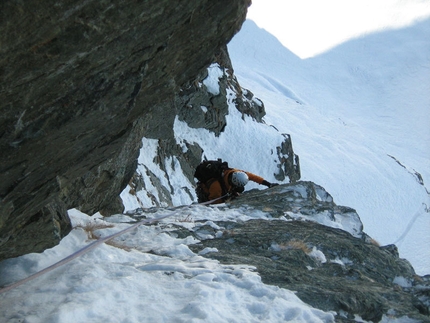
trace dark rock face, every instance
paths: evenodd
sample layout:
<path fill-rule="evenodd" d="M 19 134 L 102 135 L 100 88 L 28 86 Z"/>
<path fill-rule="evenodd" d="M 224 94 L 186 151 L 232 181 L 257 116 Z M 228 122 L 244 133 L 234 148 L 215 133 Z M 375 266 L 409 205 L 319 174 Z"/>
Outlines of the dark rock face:
<path fill-rule="evenodd" d="M 226 221 L 214 222 L 218 227 L 197 224 L 192 232 L 181 228 L 172 233 L 182 237 L 192 235 L 202 242 L 189 248 L 197 252 L 207 247 L 216 248 L 218 252 L 205 253 L 204 256 L 216 259 L 225 264 L 245 264 L 255 266 L 262 278 L 263 282 L 296 291 L 299 298 L 314 307 L 327 311 L 337 311 L 337 322 L 355 322 L 354 315 L 359 315 L 366 321 L 379 322 L 383 315 L 399 318 L 404 316 L 424 322 L 429 322 L 430 286 L 430 278 L 417 276 L 408 261 L 399 258 L 395 245 L 379 247 L 362 230 L 361 220 L 353 209 L 336 205 L 330 195 L 321 187 L 310 182 L 299 182 L 295 184 L 283 185 L 260 191 L 251 191 L 219 209 L 239 208 L 244 212 L 263 212 L 276 220 L 252 220 L 244 222 Z M 395 280 L 408 282 L 406 287 Z M 316 222 L 326 223 L 330 226 L 322 225 Z M 221 230 L 222 236 L 216 233 Z"/>
<path fill-rule="evenodd" d="M 424 319 L 425 307 L 418 297 L 396 285 L 393 282 L 396 277 L 404 277 L 420 286 L 420 278 L 416 277 L 409 263 L 395 256 L 384 249 L 366 242 L 338 229 L 334 229 L 310 222 L 296 222 L 253 220 L 243 223 L 217 223 L 227 229 L 222 238 L 202 241 L 201 247 L 211 247 L 219 249 L 217 253 L 208 253 L 208 257 L 216 259 L 226 264 L 243 264 L 254 265 L 265 283 L 296 291 L 297 296 L 305 302 L 322 310 L 343 313 L 344 319 L 352 318 L 355 313 L 368 321 L 379 322 L 384 314 L 389 313 L 390 309 L 395 309 L 397 318 L 406 315 L 412 318 Z M 327 257 L 327 262 L 322 263 L 309 255 L 314 246 Z M 343 320 L 340 314 L 338 320 Z"/>
<path fill-rule="evenodd" d="M 169 126 L 172 115 L 166 120 L 158 109 L 171 104 L 175 92 L 212 62 L 217 51 L 228 42 L 244 21 L 249 0 L 219 1 L 89 1 L 29 1 L 23 2 L 9 0 L 0 3 L 0 112 L 0 174 L 0 259 L 16 256 L 33 251 L 38 252 L 57 243 L 71 229 L 65 210 L 75 206 L 88 213 L 100 211 L 106 214 L 121 211 L 122 205 L 117 197 L 133 175 L 141 139 L 147 129 L 158 124 Z"/>
<path fill-rule="evenodd" d="M 204 128 L 213 132 L 218 136 L 224 129 L 226 125 L 226 116 L 228 113 L 228 104 L 229 96 L 235 96 L 233 100 L 237 109 L 243 113 L 248 115 L 258 122 L 262 122 L 262 119 L 266 113 L 263 102 L 257 99 L 261 105 L 257 105 L 254 100 L 254 96 L 252 92 L 241 87 L 235 75 L 226 46 L 222 47 L 216 54 L 212 66 L 218 67 L 223 70 L 223 75 L 218 81 L 220 93 L 211 93 L 205 85 L 205 80 L 208 76 L 208 71 L 204 70 L 193 82 L 189 83 L 181 89 L 175 99 L 175 104 L 179 120 L 184 121 L 192 128 Z M 202 111 L 201 107 L 205 107 L 206 111 Z"/>

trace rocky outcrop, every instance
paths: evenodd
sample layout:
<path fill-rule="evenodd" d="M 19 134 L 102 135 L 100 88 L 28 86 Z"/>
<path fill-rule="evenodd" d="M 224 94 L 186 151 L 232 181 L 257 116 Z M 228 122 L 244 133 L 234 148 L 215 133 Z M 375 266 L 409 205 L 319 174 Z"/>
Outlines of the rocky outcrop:
<path fill-rule="evenodd" d="M 227 48 L 223 47 L 217 52 L 210 68 L 203 71 L 199 75 L 194 81 L 189 83 L 182 88 L 175 98 L 175 105 L 179 119 L 186 122 L 189 127 L 196 128 L 204 128 L 213 132 L 218 136 L 224 129 L 226 125 L 226 116 L 228 112 L 229 91 L 234 96 L 233 100 L 237 109 L 243 113 L 251 117 L 258 122 L 262 122 L 263 117 L 266 114 L 263 102 L 255 97 L 252 92 L 241 87 L 235 75 L 228 53 Z M 214 92 L 210 87 L 205 84 L 208 77 L 208 73 L 211 68 L 218 69 L 223 72 L 217 80 L 219 91 Z"/>
<path fill-rule="evenodd" d="M 194 251 L 200 251 L 202 247 L 216 248 L 218 252 L 205 254 L 205 256 L 218 260 L 225 264 L 245 264 L 255 266 L 262 278 L 263 282 L 295 291 L 299 298 L 314 307 L 327 311 L 337 311 L 339 322 L 353 322 L 354 315 L 360 315 L 365 321 L 380 322 L 383 316 L 391 313 L 396 317 L 408 316 L 423 321 L 430 320 L 428 316 L 428 307 L 420 299 L 423 293 L 422 288 L 426 286 L 428 298 L 429 279 L 418 277 L 408 262 L 399 258 L 395 246 L 380 247 L 357 238 L 339 229 L 329 228 L 313 222 L 252 220 L 244 223 L 215 223 L 226 229 L 221 238 L 202 241 L 199 247 L 193 247 Z M 199 236 L 199 230 L 210 232 L 207 227 L 202 227 L 194 233 Z M 396 279 L 409 285 L 404 287 L 396 284 Z"/>
<path fill-rule="evenodd" d="M 189 128 L 206 129 L 218 136 L 228 127 L 226 117 L 231 111 L 232 106 L 242 113 L 242 118 L 251 117 L 255 122 L 264 123 L 265 110 L 264 103 L 249 90 L 241 87 L 234 73 L 227 49 L 223 47 L 215 54 L 215 58 L 211 66 L 204 70 L 191 82 L 186 83 L 175 96 L 171 103 L 159 109 L 161 111 L 172 111 L 164 117 L 169 121 L 169 127 L 156 125 L 146 128 L 144 137 L 150 139 L 157 139 L 158 145 L 154 163 L 158 165 L 160 171 L 167 180 L 168 184 L 157 176 L 145 165 L 139 165 L 132 179 L 129 183 L 130 187 L 128 191 L 138 202 L 143 207 L 172 205 L 172 197 L 175 193 L 174 187 L 178 173 L 185 176 L 191 184 L 195 182 L 193 175 L 196 167 L 205 156 L 204 148 L 193 142 L 189 142 L 182 137 L 180 145 L 170 124 L 176 116 L 181 121 L 185 122 Z M 299 158 L 294 152 L 290 135 L 279 133 L 280 145 L 275 147 L 270 147 L 277 158 L 277 167 L 274 171 L 275 178 L 282 182 L 295 182 L 301 178 Z M 193 185 L 180 188 L 186 191 L 191 201 L 196 199 Z M 142 203 L 139 198 L 141 194 L 146 195 L 145 200 L 151 203 Z M 170 163 L 173 159 L 178 161 L 180 169 Z M 148 154 L 143 147 L 140 155 Z M 158 192 L 158 196 L 153 196 L 154 189 Z M 173 175 L 169 170 L 173 168 L 176 170 Z"/>
<path fill-rule="evenodd" d="M 254 266 L 262 278 L 263 282 L 295 291 L 298 297 L 314 307 L 327 311 L 336 311 L 336 322 L 356 322 L 355 314 L 367 321 L 380 322 L 384 315 L 393 319 L 406 316 L 421 322 L 430 322 L 430 277 L 418 277 L 407 260 L 400 259 L 395 245 L 380 246 L 362 231 L 363 227 L 359 217 L 353 209 L 335 204 L 331 196 L 321 187 L 311 182 L 298 182 L 294 184 L 282 185 L 266 190 L 245 192 L 239 198 L 217 208 L 222 212 L 237 209 L 238 214 L 264 214 L 267 218 L 247 221 L 198 221 L 186 229 L 179 225 L 175 229 L 169 228 L 171 234 L 182 238 L 191 235 L 201 242 L 189 247 L 196 252 L 207 250 L 212 252 L 201 252 L 203 256 L 216 259 L 225 264 L 244 264 Z"/>
<path fill-rule="evenodd" d="M 118 195 L 133 175 L 142 136 L 155 130 L 170 129 L 174 118 L 174 93 L 191 81 L 214 60 L 214 54 L 228 42 L 244 21 L 250 0 L 208 1 L 149 1 L 139 2 L 127 0 L 87 1 L 30 1 L 25 2 L 3 1 L 0 5 L 0 85 L 0 153 L 0 259 L 16 256 L 33 251 L 41 251 L 57 243 L 71 228 L 65 210 L 74 206 L 89 214 L 99 211 L 105 214 L 121 211 L 122 207 Z"/>

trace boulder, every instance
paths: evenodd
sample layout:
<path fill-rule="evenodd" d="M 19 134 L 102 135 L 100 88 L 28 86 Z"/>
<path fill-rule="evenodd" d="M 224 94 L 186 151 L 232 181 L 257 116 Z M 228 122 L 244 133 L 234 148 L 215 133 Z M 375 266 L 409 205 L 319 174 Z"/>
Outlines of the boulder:
<path fill-rule="evenodd" d="M 266 218 L 246 221 L 216 221 L 209 224 L 205 221 L 196 222 L 191 230 L 179 226 L 170 233 L 180 237 L 192 236 L 201 242 L 189 247 L 195 252 L 199 252 L 207 248 L 217 252 L 200 253 L 205 257 L 219 260 L 222 264 L 242 264 L 254 266 L 264 282 L 294 291 L 300 299 L 316 308 L 326 311 L 336 311 L 336 322 L 355 322 L 355 314 L 367 321 L 380 322 L 383 315 L 398 319 L 404 316 L 423 322 L 429 321 L 430 295 L 430 277 L 419 277 L 407 260 L 400 258 L 395 245 L 380 246 L 363 231 L 363 226 L 357 213 L 351 208 L 336 205 L 330 195 L 321 187 L 311 182 L 301 182 L 280 185 L 270 189 L 250 191 L 224 205 L 217 206 L 221 212 L 225 210 L 237 209 L 239 214 L 265 214 Z"/>

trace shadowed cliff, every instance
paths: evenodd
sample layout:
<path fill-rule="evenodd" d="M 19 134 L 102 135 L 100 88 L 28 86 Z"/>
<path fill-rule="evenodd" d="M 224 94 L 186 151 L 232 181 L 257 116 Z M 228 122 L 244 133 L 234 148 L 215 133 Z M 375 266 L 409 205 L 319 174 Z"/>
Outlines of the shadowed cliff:
<path fill-rule="evenodd" d="M 0 5 L 0 112 L 0 173 L 0 259 L 16 256 L 30 252 L 39 252 L 57 243 L 71 228 L 66 213 L 67 208 L 76 207 L 87 213 L 99 211 L 106 214 L 123 211 L 119 195 L 134 173 L 141 139 L 149 125 L 159 124 L 169 128 L 168 122 L 157 109 L 166 106 L 183 84 L 190 81 L 213 61 L 215 53 L 231 39 L 244 21 L 249 0 L 222 1 L 102 1 L 50 1 L 19 1 L 3 1 Z"/>

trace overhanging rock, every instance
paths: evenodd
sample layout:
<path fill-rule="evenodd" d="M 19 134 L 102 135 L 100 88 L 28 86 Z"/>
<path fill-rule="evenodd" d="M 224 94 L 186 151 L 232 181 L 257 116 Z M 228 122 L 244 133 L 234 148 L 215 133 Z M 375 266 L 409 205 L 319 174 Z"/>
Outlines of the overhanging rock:
<path fill-rule="evenodd" d="M 0 5 L 0 115 L 0 260 L 30 252 L 39 252 L 57 243 L 71 228 L 65 210 L 74 206 L 89 214 L 99 211 L 106 214 L 121 211 L 122 206 L 118 196 L 135 172 L 138 151 L 145 128 L 160 121 L 152 107 L 171 100 L 175 92 L 185 83 L 191 80 L 212 62 L 214 53 L 224 46 L 239 29 L 246 15 L 250 0 L 133 1 L 129 0 L 85 1 L 30 0 L 23 3 L 15 1 L 2 1 Z"/>

